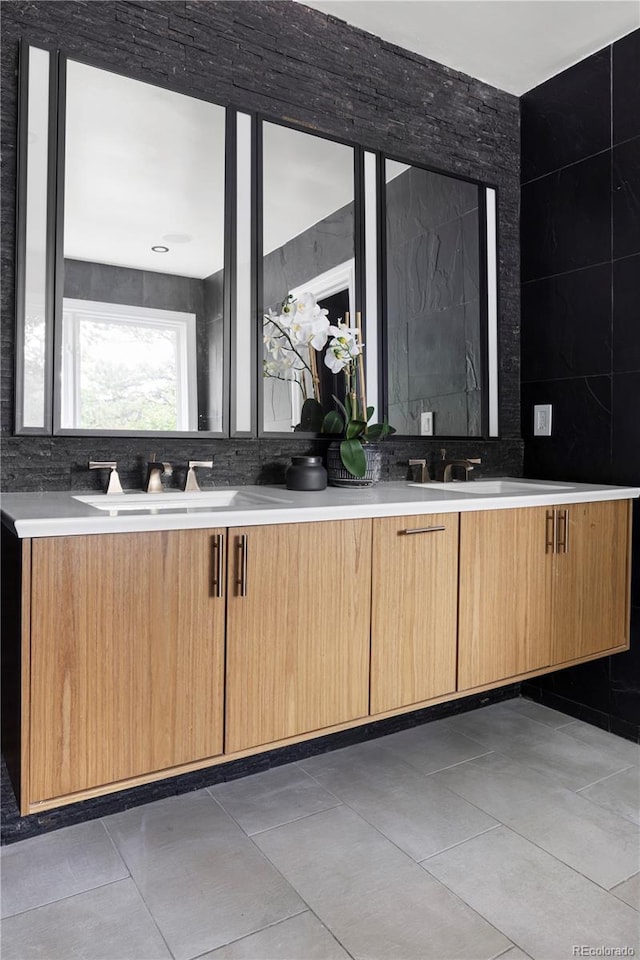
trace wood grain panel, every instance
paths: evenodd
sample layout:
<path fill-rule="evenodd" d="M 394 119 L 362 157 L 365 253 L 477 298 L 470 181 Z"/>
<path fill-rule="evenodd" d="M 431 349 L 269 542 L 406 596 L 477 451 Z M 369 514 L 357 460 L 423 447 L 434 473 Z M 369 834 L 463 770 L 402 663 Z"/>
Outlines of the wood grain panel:
<path fill-rule="evenodd" d="M 548 665 L 551 661 L 551 594 L 553 553 L 545 553 L 546 513 L 545 507 L 463 513 L 460 519 L 460 572 L 458 689 L 463 690 L 522 674 Z"/>
<path fill-rule="evenodd" d="M 552 655 L 555 664 L 592 654 L 628 643 L 628 612 L 627 589 L 629 545 L 628 501 L 607 501 L 605 502 L 564 505 L 556 508 L 561 513 L 568 512 L 567 552 L 558 552 L 555 559 L 553 591 L 554 621 Z M 560 540 L 564 539 L 563 519 L 560 515 L 559 526 Z"/>
<path fill-rule="evenodd" d="M 371 580 L 371 520 L 342 521 L 273 525 L 232 530 L 230 547 L 227 651 L 226 752 L 232 752 L 334 725 L 368 714 L 368 688 Z M 247 535 L 247 597 L 235 596 L 240 557 L 237 545 L 242 534 Z"/>
<path fill-rule="evenodd" d="M 39 539 L 33 541 L 31 647 L 31 802 L 78 791 L 217 754 L 222 750 L 224 626 L 224 599 L 212 597 L 212 536 L 221 530 L 178 531 Z"/>
<path fill-rule="evenodd" d="M 377 519 L 373 522 L 373 568 L 371 672 L 371 713 L 376 714 L 436 697 L 455 690 L 456 682 L 457 589 L 458 575 L 458 515 L 448 514 Z M 444 526 L 441 530 L 409 534 L 404 531 Z"/>

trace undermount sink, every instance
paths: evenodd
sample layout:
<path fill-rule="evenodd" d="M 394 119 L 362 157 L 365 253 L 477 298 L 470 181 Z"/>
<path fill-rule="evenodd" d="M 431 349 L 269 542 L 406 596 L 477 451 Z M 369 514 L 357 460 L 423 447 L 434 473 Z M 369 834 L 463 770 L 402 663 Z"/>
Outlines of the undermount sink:
<path fill-rule="evenodd" d="M 539 483 L 512 479 L 497 479 L 495 480 L 456 481 L 441 485 L 444 489 L 453 492 L 463 492 L 481 495 L 504 494 L 516 494 L 551 493 L 555 490 L 561 490 L 565 491 L 571 488 L 564 484 Z"/>
<path fill-rule="evenodd" d="M 454 481 L 445 483 L 435 482 L 420 483 L 416 482 L 409 482 L 410 486 L 420 487 L 423 492 L 436 494 L 441 498 L 443 494 L 485 495 L 514 494 L 530 495 L 540 493 L 550 493 L 561 490 L 566 491 L 572 489 L 571 485 L 521 480 L 514 478 L 507 479 L 495 479 L 464 481 Z"/>
<path fill-rule="evenodd" d="M 137 492 L 109 495 L 74 495 L 73 499 L 103 511 L 147 511 L 151 512 L 184 510 L 241 509 L 245 507 L 272 504 L 288 504 L 289 500 L 251 491 L 226 488 L 222 489 L 191 492 L 168 491 L 160 494 L 152 494 Z"/>

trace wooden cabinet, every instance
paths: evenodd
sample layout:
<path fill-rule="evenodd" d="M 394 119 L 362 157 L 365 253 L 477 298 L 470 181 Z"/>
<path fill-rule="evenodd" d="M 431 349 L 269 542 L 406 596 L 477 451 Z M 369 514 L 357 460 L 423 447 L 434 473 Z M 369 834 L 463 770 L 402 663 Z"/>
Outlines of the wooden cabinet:
<path fill-rule="evenodd" d="M 630 518 L 628 501 L 607 501 L 598 503 L 572 504 L 556 508 L 556 519 L 558 550 L 554 557 L 553 576 L 553 622 L 551 662 L 556 665 L 628 644 L 628 577 L 630 538 Z"/>
<path fill-rule="evenodd" d="M 347 520 L 252 527 L 231 530 L 228 600 L 226 698 L 226 752 L 239 751 L 367 716 L 371 585 L 371 520 Z"/>
<path fill-rule="evenodd" d="M 371 713 L 376 714 L 428 700 L 455 691 L 456 679 L 457 590 L 458 568 L 458 514 L 448 514 L 377 519 L 373 523 L 371 672 Z"/>
<path fill-rule="evenodd" d="M 625 500 L 562 506 L 474 512 L 461 515 L 458 690 L 464 690 L 574 661 L 605 651 L 624 648 L 628 643 L 629 504 Z"/>
<path fill-rule="evenodd" d="M 3 722 L 5 757 L 25 814 L 203 767 L 269 747 L 366 722 L 369 717 L 395 713 L 622 650 L 628 647 L 630 501 L 606 501 L 565 506 L 511 509 L 215 529 L 3 540 Z"/>
<path fill-rule="evenodd" d="M 217 553 L 224 530 L 179 531 L 34 539 L 31 560 L 30 731 L 28 794 L 30 804 L 212 757 L 222 752 L 223 715 L 224 597 L 216 596 Z"/>

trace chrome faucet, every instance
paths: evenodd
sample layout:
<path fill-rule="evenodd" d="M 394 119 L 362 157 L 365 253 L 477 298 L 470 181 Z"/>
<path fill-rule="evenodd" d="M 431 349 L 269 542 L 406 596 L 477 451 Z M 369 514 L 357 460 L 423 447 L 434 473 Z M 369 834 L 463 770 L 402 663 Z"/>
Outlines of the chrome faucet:
<path fill-rule="evenodd" d="M 213 467 L 213 461 L 198 461 L 194 460 L 192 461 L 188 461 L 188 469 L 185 483 L 184 490 L 193 492 L 200 491 L 200 487 L 196 476 L 195 469 L 197 467 Z"/>
<path fill-rule="evenodd" d="M 116 494 L 122 494 L 123 492 L 119 476 L 117 470 L 117 461 L 90 461 L 88 465 L 90 470 L 101 469 L 110 469 L 107 487 L 105 491 L 107 495 Z"/>
<path fill-rule="evenodd" d="M 459 468 L 464 469 L 464 479 L 469 480 L 469 473 L 474 469 L 474 465 L 482 463 L 481 458 L 468 458 L 446 459 L 446 448 L 441 449 L 441 459 L 436 462 L 436 478 L 443 483 L 448 483 L 453 481 L 453 472 L 455 468 Z"/>
<path fill-rule="evenodd" d="M 171 476 L 173 473 L 171 463 L 156 461 L 156 454 L 151 454 L 150 459 L 147 463 L 147 473 L 145 487 L 145 492 L 150 494 L 163 493 L 163 488 L 161 481 L 161 475 Z"/>

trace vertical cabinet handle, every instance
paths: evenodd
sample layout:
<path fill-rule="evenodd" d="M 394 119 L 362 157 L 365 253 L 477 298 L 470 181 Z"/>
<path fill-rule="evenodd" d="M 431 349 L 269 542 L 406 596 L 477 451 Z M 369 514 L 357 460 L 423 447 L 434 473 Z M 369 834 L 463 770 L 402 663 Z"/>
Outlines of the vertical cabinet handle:
<path fill-rule="evenodd" d="M 214 574 L 212 582 L 214 597 L 219 598 L 223 597 L 224 593 L 224 534 L 218 534 L 213 537 L 213 547 L 214 561 L 213 566 Z"/>
<path fill-rule="evenodd" d="M 546 522 L 545 545 L 545 553 L 555 553 L 556 548 L 557 528 L 557 511 L 555 509 L 546 511 Z"/>
<path fill-rule="evenodd" d="M 569 550 L 569 513 L 568 509 L 558 510 L 559 515 L 558 532 L 556 541 L 558 554 L 559 553 L 567 554 Z"/>
<path fill-rule="evenodd" d="M 237 592 L 238 597 L 247 597 L 247 574 L 248 552 L 248 537 L 245 533 L 238 537 L 237 544 L 237 550 L 239 551 L 238 564 L 239 575 L 236 580 Z"/>

